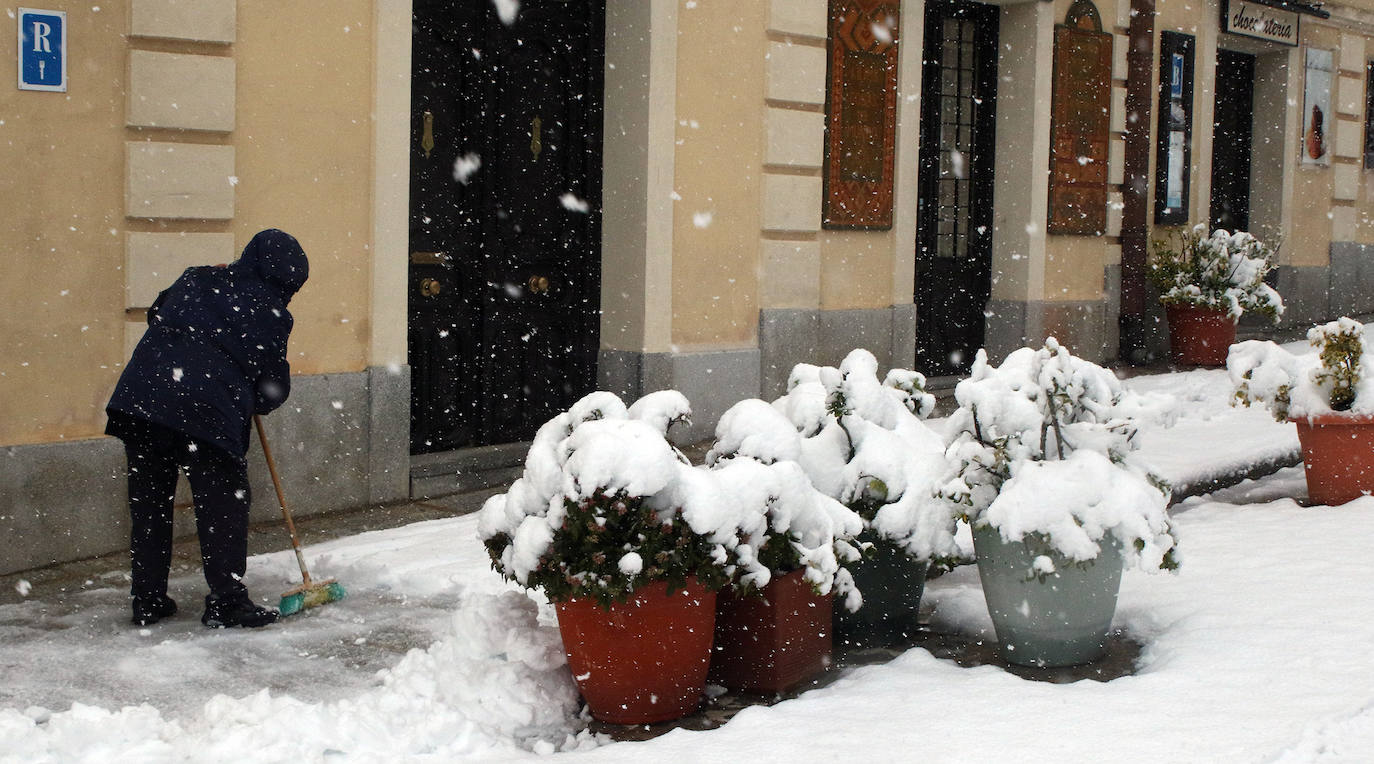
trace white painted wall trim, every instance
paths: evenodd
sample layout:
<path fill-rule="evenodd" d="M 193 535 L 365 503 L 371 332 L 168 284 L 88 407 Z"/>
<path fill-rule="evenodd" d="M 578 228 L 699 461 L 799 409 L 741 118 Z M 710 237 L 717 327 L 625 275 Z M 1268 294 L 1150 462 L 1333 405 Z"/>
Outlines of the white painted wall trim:
<path fill-rule="evenodd" d="M 372 120 L 373 128 L 371 294 L 368 363 L 372 366 L 400 366 L 407 362 L 407 295 L 409 248 L 409 191 L 412 0 L 379 0 L 374 6 L 374 70 Z"/>
<path fill-rule="evenodd" d="M 916 234 L 919 172 L 923 40 L 925 3 L 919 1 L 902 4 L 899 40 L 897 123 L 896 127 L 893 248 L 892 301 L 894 305 L 910 304 L 914 298 Z"/>
<path fill-rule="evenodd" d="M 602 307 L 601 348 L 641 352 L 668 352 L 672 344 L 673 207 L 675 166 L 678 0 L 607 0 L 603 169 Z"/>

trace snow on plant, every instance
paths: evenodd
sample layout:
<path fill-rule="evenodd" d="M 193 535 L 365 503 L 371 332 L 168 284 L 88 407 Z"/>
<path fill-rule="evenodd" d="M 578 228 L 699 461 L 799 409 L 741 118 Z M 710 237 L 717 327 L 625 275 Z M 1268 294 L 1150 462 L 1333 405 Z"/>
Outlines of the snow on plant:
<path fill-rule="evenodd" d="M 1362 324 L 1350 318 L 1342 317 L 1338 320 L 1310 328 L 1307 338 L 1315 352 L 1295 354 L 1270 341 L 1251 340 L 1232 345 L 1226 367 L 1236 389 L 1233 402 L 1248 406 L 1253 403 L 1264 403 L 1278 421 L 1342 412 L 1364 415 L 1374 413 L 1374 382 L 1362 367 L 1367 348 Z"/>
<path fill-rule="evenodd" d="M 862 601 L 849 572 L 841 564 L 858 560 L 861 554 L 853 538 L 864 529 L 863 519 L 834 499 L 816 490 L 800 464 L 801 436 L 785 416 L 763 400 L 749 399 L 733 405 L 722 417 L 716 429 L 716 442 L 706 457 L 708 471 L 719 481 L 724 491 L 744 506 L 760 509 L 767 519 L 766 525 L 743 539 L 736 551 L 741 561 L 757 559 L 758 566 L 742 567 L 736 586 L 747 593 L 760 589 L 774 577 L 800 569 L 815 591 L 823 595 L 833 591 L 845 597 L 845 606 L 856 610 Z"/>
<path fill-rule="evenodd" d="M 989 365 L 985 351 L 979 350 L 969 377 L 956 386 L 957 411 L 952 415 L 947 455 L 953 469 L 938 490 L 937 503 L 944 503 L 971 525 L 995 527 L 1007 542 L 1042 538 L 1057 553 L 1077 562 L 1095 559 L 1108 534 L 1145 568 L 1176 568 L 1175 540 L 1166 512 L 1169 488 L 1133 460 L 1138 417 L 1155 416 L 1168 402 L 1127 392 L 1111 372 L 1075 356 L 1050 337 L 1042 349 L 1022 348 L 1012 352 L 1000 367 Z"/>
<path fill-rule="evenodd" d="M 1284 309 L 1281 296 L 1263 280 L 1273 268 L 1274 250 L 1249 233 L 1242 231 L 1231 233 L 1219 228 L 1208 237 L 1206 224 L 1199 224 L 1190 230 L 1176 233 L 1168 240 L 1155 240 L 1149 263 L 1149 277 L 1161 293 L 1160 302 L 1166 305 L 1183 305 L 1224 310 L 1232 319 L 1237 319 L 1247 310 L 1270 316 L 1276 323 Z"/>
<path fill-rule="evenodd" d="M 922 421 L 934 408 L 934 397 L 924 391 L 925 377 L 911 370 L 891 369 L 880 383 L 876 358 L 867 350 L 855 349 L 837 368 L 798 364 L 789 376 L 788 393 L 771 404 L 800 435 L 798 461 L 818 490 L 859 513 L 869 528 L 880 537 L 891 541 L 916 560 L 946 561 L 959 556 L 949 511 L 928 501 L 934 482 L 945 468 L 942 439 Z"/>
<path fill-rule="evenodd" d="M 604 606 L 624 600 L 639 587 L 664 580 L 673 591 L 695 577 L 710 589 L 718 589 L 734 576 L 753 582 L 766 582 L 770 573 L 751 540 L 766 537 L 768 505 L 731 494 L 733 483 L 706 469 L 692 467 L 667 438 L 668 428 L 690 417 L 688 400 L 675 390 L 649 394 L 628 408 L 617 396 L 607 392 L 591 393 L 541 427 L 531 445 L 522 476 L 505 493 L 488 498 L 479 515 L 478 533 L 499 573 L 525 586 L 541 588 L 552 601 L 591 597 Z M 824 553 L 809 551 L 802 564 L 825 569 Z M 803 538 L 810 529 L 799 521 Z M 785 497 L 787 485 L 776 488 Z"/>

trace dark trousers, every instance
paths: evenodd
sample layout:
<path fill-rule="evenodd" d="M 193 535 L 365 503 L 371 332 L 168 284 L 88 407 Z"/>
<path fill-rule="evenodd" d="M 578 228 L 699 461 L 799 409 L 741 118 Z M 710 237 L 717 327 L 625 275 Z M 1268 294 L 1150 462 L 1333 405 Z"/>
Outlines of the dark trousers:
<path fill-rule="evenodd" d="M 150 422 L 141 421 L 124 436 L 128 467 L 128 490 L 130 506 L 132 594 L 140 598 L 166 594 L 171 559 L 173 528 L 173 505 L 178 469 L 184 469 L 191 487 L 205 578 L 213 595 L 234 599 L 247 594 L 241 581 L 246 569 L 248 516 L 251 500 L 245 460 L 210 444 Z"/>

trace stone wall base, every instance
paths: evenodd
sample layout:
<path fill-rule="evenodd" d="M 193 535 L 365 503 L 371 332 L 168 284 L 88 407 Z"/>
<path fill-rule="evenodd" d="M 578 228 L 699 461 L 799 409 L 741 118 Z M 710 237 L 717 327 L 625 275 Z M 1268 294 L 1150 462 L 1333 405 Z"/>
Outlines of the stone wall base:
<path fill-rule="evenodd" d="M 362 372 L 294 377 L 289 403 L 263 420 L 292 513 L 301 516 L 405 500 L 409 494 L 409 368 L 372 368 Z M 123 444 L 111 437 L 98 438 L 0 448 L 0 536 L 13 542 L 0 546 L 0 574 L 9 573 L 128 549 L 128 517 Z M 255 434 L 248 455 L 253 505 L 249 521 L 269 521 L 280 517 L 275 492 Z M 194 517 L 189 509 L 176 512 L 177 535 L 194 534 Z M 177 503 L 189 503 L 190 496 L 183 477 L 178 488 Z"/>

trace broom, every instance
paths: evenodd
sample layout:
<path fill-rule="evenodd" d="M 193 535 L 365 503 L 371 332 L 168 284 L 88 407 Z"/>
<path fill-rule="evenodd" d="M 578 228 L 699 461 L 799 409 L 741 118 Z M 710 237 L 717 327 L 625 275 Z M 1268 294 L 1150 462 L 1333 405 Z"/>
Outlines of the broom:
<path fill-rule="evenodd" d="M 342 599 L 345 595 L 344 587 L 334 579 L 313 583 L 307 568 L 293 521 L 285 499 L 283 490 L 273 457 L 265 435 L 260 416 L 255 414 L 253 418 L 274 486 L 303 580 L 302 584 L 289 590 L 282 595 L 278 608 L 282 616 L 289 616 L 306 609 L 326 604 Z"/>

